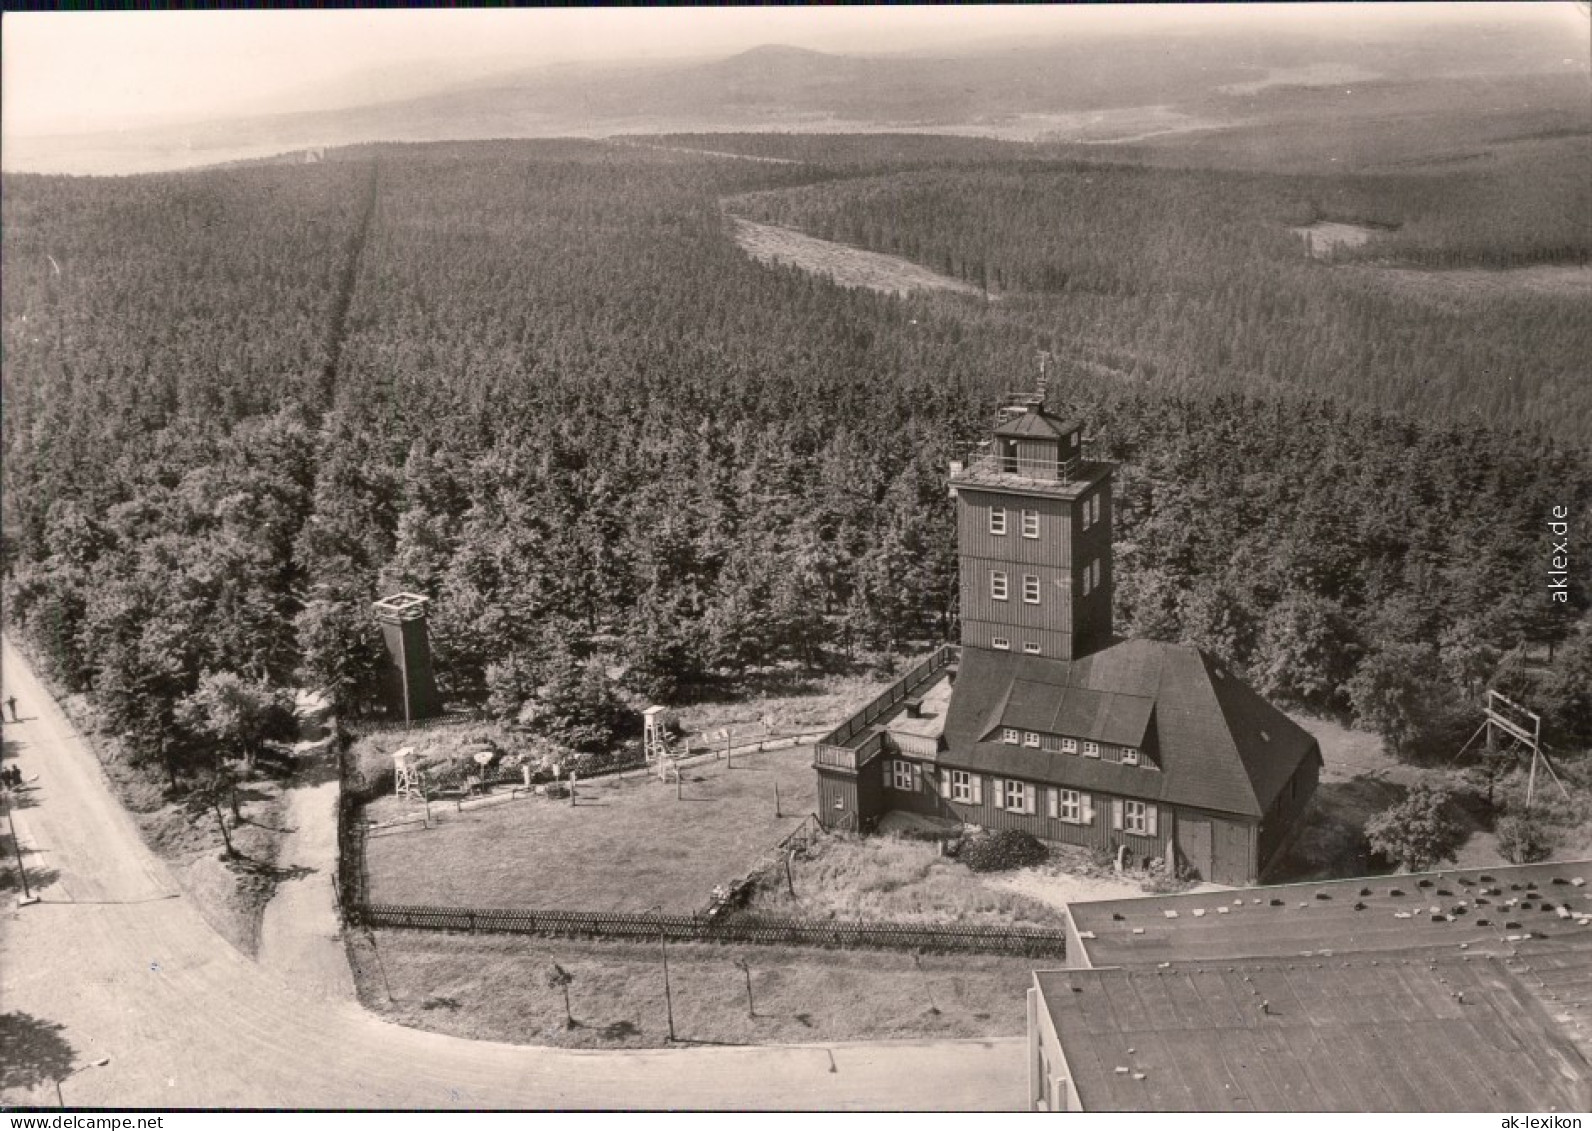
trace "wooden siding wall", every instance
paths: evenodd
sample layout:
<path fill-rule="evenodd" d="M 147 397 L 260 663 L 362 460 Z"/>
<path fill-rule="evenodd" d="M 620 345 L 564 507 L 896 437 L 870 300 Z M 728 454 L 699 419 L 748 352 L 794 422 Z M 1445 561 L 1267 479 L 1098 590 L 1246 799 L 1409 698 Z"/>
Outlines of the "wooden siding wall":
<path fill-rule="evenodd" d="M 1067 571 L 1052 566 L 1032 565 L 1017 566 L 1005 560 L 963 557 L 961 561 L 961 605 L 964 618 L 1065 632 L 1071 630 L 1073 580 Z M 990 571 L 1006 572 L 1008 582 L 1008 598 L 1000 601 L 991 596 Z M 1024 576 L 1037 576 L 1040 582 L 1040 601 L 1036 604 L 1022 600 Z"/>
<path fill-rule="evenodd" d="M 821 823 L 825 828 L 851 827 L 858 817 L 858 793 L 855 779 L 848 775 L 818 771 L 818 815 Z"/>
<path fill-rule="evenodd" d="M 1061 498 L 1000 494 L 959 487 L 958 552 L 959 556 L 1003 560 L 1009 562 L 1067 568 L 1072 564 L 1071 554 L 1078 522 L 1073 501 Z M 1040 517 L 1040 537 L 1024 538 L 1021 532 L 1021 513 L 1022 509 L 1037 510 Z M 1005 506 L 1007 513 L 1007 533 L 1000 536 L 989 532 L 989 516 L 991 508 L 998 505 Z"/>
<path fill-rule="evenodd" d="M 1015 813 L 995 806 L 991 774 L 982 775 L 982 802 L 977 804 L 944 799 L 940 794 L 941 776 L 952 772 L 945 767 L 921 763 L 922 789 L 918 791 L 884 790 L 883 803 L 888 808 L 947 818 L 993 830 L 1020 829 L 1044 840 L 1115 852 L 1119 844 L 1128 843 L 1130 851 L 1140 860 L 1166 856 L 1170 852 L 1176 823 L 1172 806 L 1159 804 L 1157 835 L 1147 836 L 1115 830 L 1112 826 L 1112 795 L 1093 791 L 1094 819 L 1091 825 L 1076 824 L 1048 817 L 1047 785 L 1028 782 L 1036 791 L 1035 814 Z"/>
<path fill-rule="evenodd" d="M 993 641 L 997 636 L 1011 641 L 1009 651 L 1022 655 L 1024 642 L 1038 643 L 1040 647 L 1039 655 L 1059 659 L 1072 659 L 1073 636 L 1069 633 L 1016 628 L 1008 624 L 964 620 L 962 624 L 962 642 L 964 646 L 996 650 Z"/>
<path fill-rule="evenodd" d="M 1319 764 L 1317 758 L 1305 758 L 1280 794 L 1272 810 L 1262 822 L 1258 846 L 1258 865 L 1262 874 L 1273 863 L 1278 853 L 1291 839 L 1310 804 L 1319 781 Z"/>
<path fill-rule="evenodd" d="M 1114 579 L 1111 552 L 1111 482 L 1107 478 L 1085 495 L 1100 495 L 1101 519 L 1086 531 L 1082 529 L 1082 500 L 1028 496 L 962 488 L 958 492 L 959 608 L 964 646 L 991 648 L 996 636 L 1011 639 L 1013 651 L 1021 653 L 1023 640 L 1040 643 L 1040 655 L 1069 660 L 1105 642 L 1111 635 Z M 1041 518 L 1039 538 L 1022 537 L 1022 510 L 1036 510 Z M 1024 574 L 1040 578 L 1041 602 L 1033 605 L 1022 599 Z M 1007 573 L 1008 597 L 1003 601 L 991 597 L 990 573 L 997 570 Z M 989 513 L 995 505 L 1007 509 L 1006 534 L 998 535 L 989 532 Z M 1097 560 L 1100 566 L 1100 582 L 1086 597 L 1082 591 L 1082 571 Z"/>

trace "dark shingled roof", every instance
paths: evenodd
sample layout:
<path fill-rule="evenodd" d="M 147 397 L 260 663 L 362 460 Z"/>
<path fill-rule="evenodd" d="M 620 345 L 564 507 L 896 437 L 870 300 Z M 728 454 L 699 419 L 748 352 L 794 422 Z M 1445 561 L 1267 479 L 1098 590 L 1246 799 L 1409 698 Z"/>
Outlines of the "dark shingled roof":
<path fill-rule="evenodd" d="M 944 763 L 960 768 L 1246 816 L 1262 817 L 1302 761 L 1320 756 L 1316 740 L 1215 661 L 1194 647 L 1147 640 L 1124 640 L 1073 662 L 971 648 L 965 649 L 946 721 Z M 1154 749 L 1159 771 L 1003 743 L 998 738 L 1003 726 Z"/>
<path fill-rule="evenodd" d="M 994 436 L 1006 438 L 1059 438 L 1079 429 L 1079 424 L 1061 420 L 1041 410 L 1032 412 L 1025 412 L 1000 423 L 994 430 Z"/>

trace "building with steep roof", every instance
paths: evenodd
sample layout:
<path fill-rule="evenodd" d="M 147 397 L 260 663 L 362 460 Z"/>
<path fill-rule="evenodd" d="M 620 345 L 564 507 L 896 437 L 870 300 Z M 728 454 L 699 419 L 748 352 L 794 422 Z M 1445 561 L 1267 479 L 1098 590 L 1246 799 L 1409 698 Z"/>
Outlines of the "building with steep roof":
<path fill-rule="evenodd" d="M 1210 655 L 1188 645 L 1116 638 L 1112 632 L 1111 487 L 1113 464 L 1083 459 L 1080 426 L 1048 414 L 1036 397 L 1002 411 L 985 451 L 950 471 L 958 512 L 961 646 L 943 648 L 816 747 L 821 816 L 827 826 L 866 829 L 886 811 L 899 810 L 996 829 L 1019 828 L 1045 840 L 1082 845 L 1143 860 L 1173 860 L 1202 879 L 1229 884 L 1256 883 L 1289 840 L 1315 789 L 1322 759 L 1316 741 Z"/>

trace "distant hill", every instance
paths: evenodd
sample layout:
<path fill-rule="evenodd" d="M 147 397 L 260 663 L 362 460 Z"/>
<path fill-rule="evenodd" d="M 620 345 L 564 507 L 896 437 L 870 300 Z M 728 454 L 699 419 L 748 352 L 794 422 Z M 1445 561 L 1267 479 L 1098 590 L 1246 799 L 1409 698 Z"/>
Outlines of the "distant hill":
<path fill-rule="evenodd" d="M 1098 35 L 931 54 L 836 54 L 774 44 L 715 60 L 554 65 L 505 72 L 418 96 L 348 109 L 292 113 L 92 135 L 7 138 L 3 158 L 7 171 L 125 173 L 200 166 L 288 151 L 369 142 L 767 129 L 839 132 L 893 130 L 980 134 L 1024 141 L 1131 142 L 1296 117 L 1302 94 L 1379 81 L 1396 89 L 1486 76 L 1539 77 L 1532 98 L 1572 112 L 1586 106 L 1588 62 L 1585 49 L 1542 27 L 1497 23 L 1480 12 L 1474 21 L 1369 38 L 1326 28 L 1290 35 L 1187 31 L 1150 36 Z M 1307 97 L 1312 112 L 1334 113 L 1337 108 Z M 1453 108 L 1459 113 L 1486 112 L 1480 104 Z"/>

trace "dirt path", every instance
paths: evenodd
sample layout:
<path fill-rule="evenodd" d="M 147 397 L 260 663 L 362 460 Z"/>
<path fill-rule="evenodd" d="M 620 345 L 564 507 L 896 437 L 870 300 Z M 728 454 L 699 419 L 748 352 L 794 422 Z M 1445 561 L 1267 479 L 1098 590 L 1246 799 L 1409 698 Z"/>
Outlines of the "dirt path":
<path fill-rule="evenodd" d="M 304 979 L 257 966 L 215 934 L 181 895 L 109 795 L 92 755 L 7 641 L 4 646 L 4 684 L 18 698 L 24 721 L 3 728 L 26 775 L 40 775 L 26 807 L 15 812 L 20 839 L 44 884 L 39 905 L 0 910 L 0 1007 L 8 1027 L 30 1020 L 59 1026 L 75 1069 L 60 1085 L 67 1104 L 110 1107 L 683 1108 L 906 1110 L 1016 1108 L 1023 1099 L 1024 1063 L 1020 1040 L 919 1042 L 754 1048 L 724 1047 L 593 1053 L 459 1040 L 382 1023 L 350 1002 L 332 1000 Z M 55 1084 L 45 1079 L 0 1097 L 11 1104 L 54 1104 Z M 20 1076 L 25 1066 L 9 1048 L 8 1075 Z"/>
<path fill-rule="evenodd" d="M 284 873 L 262 919 L 257 961 L 262 966 L 296 982 L 325 999 L 354 1001 L 354 983 L 343 947 L 333 888 L 337 854 L 336 832 L 337 784 L 335 777 L 318 784 L 297 786 L 286 793 L 283 819 L 288 830 L 275 866 Z"/>

